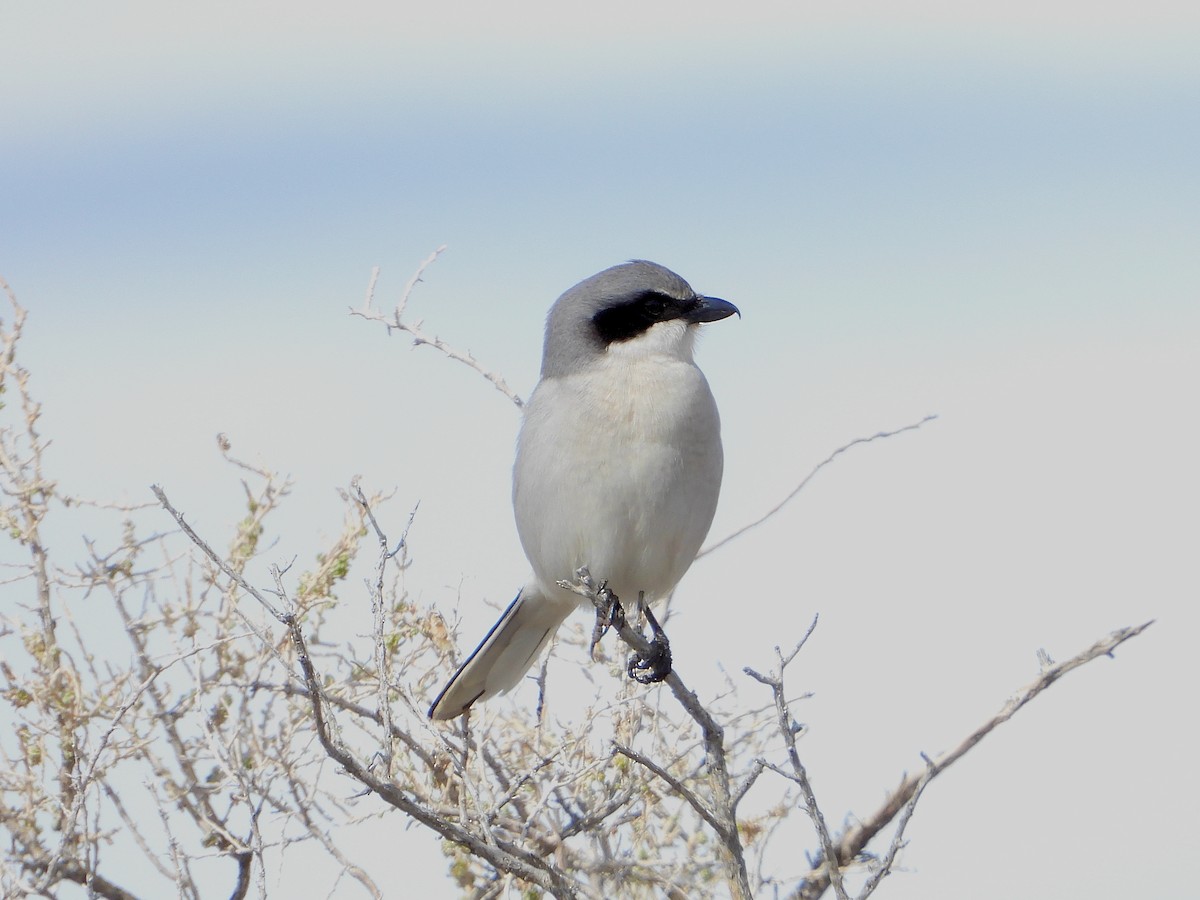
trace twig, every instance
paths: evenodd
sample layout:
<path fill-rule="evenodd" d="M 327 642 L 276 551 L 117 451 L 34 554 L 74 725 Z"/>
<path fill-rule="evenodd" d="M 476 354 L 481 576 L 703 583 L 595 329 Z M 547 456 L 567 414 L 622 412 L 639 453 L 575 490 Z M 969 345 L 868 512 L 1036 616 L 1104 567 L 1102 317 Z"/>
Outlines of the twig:
<path fill-rule="evenodd" d="M 416 510 L 414 509 L 399 542 L 394 549 L 389 549 L 389 541 L 376 519 L 370 503 L 357 480 L 353 485 L 355 499 L 363 513 L 370 523 L 378 541 L 379 549 L 374 581 L 367 583 L 372 605 L 374 625 L 374 649 L 378 686 L 378 696 L 377 703 L 388 748 L 385 758 L 385 773 L 390 777 L 392 770 L 392 735 L 394 730 L 389 692 L 391 680 L 389 663 L 390 659 L 386 646 L 385 626 L 386 622 L 384 597 L 386 565 L 406 548 L 408 529 L 412 523 Z"/>
<path fill-rule="evenodd" d="M 664 782 L 690 805 L 713 830 L 720 834 L 725 826 L 699 797 L 679 780 L 652 760 L 629 747 L 619 743 L 614 745 L 614 751 L 641 765 Z"/>
<path fill-rule="evenodd" d="M 731 790 L 723 728 L 700 702 L 696 695 L 683 682 L 673 667 L 666 676 L 665 681 L 680 704 L 701 730 L 709 779 L 713 795 L 708 817 L 701 814 L 714 829 L 724 850 L 732 879 L 731 888 L 736 898 L 751 898 L 748 872 L 737 827 L 734 802 Z M 590 600 L 601 615 L 611 611 L 600 589 L 585 566 L 576 570 L 576 581 L 558 581 L 559 586 Z M 622 640 L 642 658 L 648 658 L 652 652 L 650 642 L 622 616 L 611 624 Z"/>
<path fill-rule="evenodd" d="M 843 453 L 856 446 L 891 437 L 917 429 L 929 422 L 936 419 L 938 415 L 928 415 L 919 421 L 891 431 L 882 431 L 870 436 L 857 438 L 837 448 L 813 468 L 786 497 L 757 519 L 741 527 L 715 543 L 701 550 L 697 555 L 698 559 L 716 550 L 762 524 L 778 513 L 798 495 L 817 474 L 820 470 L 831 463 Z"/>
<path fill-rule="evenodd" d="M 904 833 L 924 789 L 936 775 L 938 770 L 931 759 L 922 752 L 922 757 L 926 764 L 923 774 L 911 796 L 901 812 L 897 822 L 897 826 L 887 853 L 884 857 L 872 866 L 873 871 L 863 886 L 858 896 L 859 900 L 864 900 L 872 894 L 884 877 L 890 874 L 900 851 L 906 844 Z"/>
<path fill-rule="evenodd" d="M 839 900 L 848 900 L 832 838 L 823 814 L 819 806 L 805 767 L 800 759 L 796 741 L 798 730 L 793 724 L 793 719 L 785 693 L 783 680 L 786 668 L 796 658 L 819 623 L 815 615 L 806 632 L 791 652 L 785 657 L 777 645 L 775 649 L 779 664 L 775 672 L 768 676 L 749 668 L 744 669 L 746 674 L 771 689 L 776 711 L 778 729 L 784 740 L 790 766 L 790 772 L 763 760 L 762 765 L 782 775 L 797 785 L 805 802 L 807 813 L 815 828 L 826 860 L 834 860 L 833 864 L 825 866 L 822 870 L 832 884 Z"/>
<path fill-rule="evenodd" d="M 416 272 L 406 284 L 398 304 L 390 317 L 373 308 L 374 294 L 380 271 L 379 267 L 373 267 L 363 308 L 359 310 L 350 308 L 351 315 L 382 323 L 390 334 L 394 329 L 406 332 L 413 337 L 412 348 L 424 345 L 431 346 L 447 357 L 467 366 L 480 374 L 519 408 L 523 408 L 524 402 L 518 393 L 509 386 L 499 374 L 487 369 L 468 351 L 459 351 L 435 335 L 429 334 L 422 329 L 423 319 L 412 323 L 403 320 L 410 297 L 426 270 L 447 247 L 442 244 L 420 263 Z"/>
<path fill-rule="evenodd" d="M 574 898 L 580 896 L 580 888 L 568 875 L 546 860 L 509 841 L 498 840 L 489 833 L 482 837 L 453 822 L 399 788 L 394 782 L 377 777 L 368 765 L 361 761 L 345 747 L 336 733 L 320 678 L 308 650 L 298 616 L 291 610 L 295 605 L 283 590 L 280 569 L 272 567 L 279 595 L 288 607 L 288 612 L 279 610 L 214 552 L 211 548 L 187 523 L 182 514 L 171 505 L 161 487 L 154 485 L 152 489 L 162 505 L 176 520 L 186 535 L 236 584 L 266 607 L 285 627 L 296 654 L 307 693 L 316 736 L 327 756 L 340 765 L 344 772 L 388 804 L 450 841 L 460 844 L 501 871 L 512 873 L 559 898 Z"/>
<path fill-rule="evenodd" d="M 198 646 L 181 653 L 153 668 L 112 716 L 105 731 L 101 734 L 97 746 L 78 774 L 73 773 L 75 780 L 75 800 L 66 817 L 66 823 L 62 830 L 65 835 L 58 856 L 66 859 L 69 842 L 66 835 L 75 835 L 78 821 L 82 813 L 84 799 L 88 794 L 101 759 L 124 716 L 139 703 L 154 681 L 176 663 L 197 655 L 209 652 L 217 645 L 242 639 L 246 634 L 233 634 L 218 639 L 204 646 Z"/>
<path fill-rule="evenodd" d="M 1070 659 L 1044 669 L 1038 677 L 1023 688 L 1001 708 L 999 712 L 972 732 L 955 747 L 934 759 L 922 773 L 906 776 L 898 787 L 875 812 L 847 831 L 827 858 L 835 858 L 840 865 L 846 865 L 861 853 L 870 840 L 910 804 L 927 783 L 964 755 L 997 727 L 1008 720 L 1022 707 L 1068 672 L 1102 656 L 1111 656 L 1116 647 L 1146 630 L 1154 620 L 1139 625 L 1119 629 Z M 817 900 L 829 888 L 829 866 L 820 858 L 792 896 L 790 900 Z"/>
<path fill-rule="evenodd" d="M 160 485 L 155 484 L 150 487 L 162 507 L 173 516 L 185 534 L 216 566 L 240 588 L 264 606 L 271 615 L 285 625 L 289 616 L 281 611 L 239 573 L 235 570 L 202 539 L 196 533 L 186 521 L 181 513 L 171 504 Z"/>

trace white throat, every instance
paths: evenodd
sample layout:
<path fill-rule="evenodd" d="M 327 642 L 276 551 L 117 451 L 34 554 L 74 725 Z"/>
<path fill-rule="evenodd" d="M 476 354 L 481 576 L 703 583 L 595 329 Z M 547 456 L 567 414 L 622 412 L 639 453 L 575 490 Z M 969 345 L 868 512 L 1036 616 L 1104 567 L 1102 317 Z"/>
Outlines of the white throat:
<path fill-rule="evenodd" d="M 674 319 L 669 321 L 656 323 L 643 333 L 631 339 L 610 344 L 606 351 L 610 356 L 637 359 L 643 359 L 656 356 L 665 356 L 691 364 L 694 360 L 695 328 L 683 320 Z"/>

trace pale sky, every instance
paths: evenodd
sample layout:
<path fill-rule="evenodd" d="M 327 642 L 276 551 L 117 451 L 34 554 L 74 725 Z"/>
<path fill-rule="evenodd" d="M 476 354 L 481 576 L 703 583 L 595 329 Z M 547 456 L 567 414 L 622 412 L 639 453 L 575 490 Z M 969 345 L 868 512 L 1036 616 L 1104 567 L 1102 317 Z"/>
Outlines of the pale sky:
<path fill-rule="evenodd" d="M 801 747 L 829 819 L 870 812 L 905 770 L 956 742 L 1037 674 L 1037 649 L 1065 659 L 1114 629 L 1156 617 L 1158 624 L 1115 654 L 1070 675 L 931 786 L 912 821 L 904 864 L 878 897 L 1178 897 L 1194 892 L 1197 787 L 1194 707 L 1200 435 L 1196 414 L 1200 369 L 1200 7 L 1179 3 L 1019 3 L 985 11 L 978 5 L 902 2 L 843 4 L 608 4 L 581 12 L 558 4 L 243 4 L 7 4 L 0 13 L 6 60 L 0 82 L 0 271 L 30 311 L 25 352 L 54 445 L 49 464 L 66 489 L 98 497 L 145 499 L 152 481 L 217 534 L 239 518 L 239 489 L 216 455 L 213 435 L 228 432 L 236 452 L 296 477 L 279 555 L 309 557 L 341 520 L 335 490 L 354 477 L 397 492 L 389 524 L 397 533 L 417 500 L 412 585 L 423 601 L 461 610 L 467 651 L 526 576 L 508 502 L 515 409 L 476 375 L 347 315 L 380 264 L 380 299 L 394 300 L 421 258 L 447 243 L 412 303 L 430 330 L 476 355 L 527 396 L 536 378 L 543 314 L 558 294 L 585 276 L 630 257 L 652 258 L 742 308 L 743 318 L 708 328 L 697 354 L 723 411 L 727 473 L 714 538 L 767 509 L 837 445 L 938 413 L 921 431 L 847 453 L 777 519 L 695 566 L 680 588 L 671 632 L 679 667 L 702 692 L 747 665 L 762 668 L 820 612 L 822 621 L 793 676 L 809 732 Z M 357 860 L 378 880 L 438 898 L 456 896 L 435 843 L 395 816 L 356 837 Z M 302 882 L 323 897 L 334 878 L 318 870 Z M 497 702 L 533 705 L 529 690 Z"/>

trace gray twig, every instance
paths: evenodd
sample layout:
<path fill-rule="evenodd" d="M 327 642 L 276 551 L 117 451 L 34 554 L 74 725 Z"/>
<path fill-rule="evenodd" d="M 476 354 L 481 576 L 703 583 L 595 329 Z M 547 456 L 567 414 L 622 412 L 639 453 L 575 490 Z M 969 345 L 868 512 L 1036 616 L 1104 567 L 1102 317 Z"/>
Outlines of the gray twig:
<path fill-rule="evenodd" d="M 416 272 L 406 284 L 400 299 L 390 316 L 374 308 L 374 294 L 380 271 L 379 267 L 373 267 L 362 310 L 350 308 L 351 315 L 382 323 L 390 334 L 395 329 L 412 335 L 412 348 L 424 345 L 432 347 L 447 357 L 463 364 L 476 371 L 519 408 L 523 408 L 524 402 L 518 393 L 509 386 L 499 374 L 486 368 L 468 351 L 460 351 L 438 337 L 423 330 L 423 320 L 408 322 L 404 318 L 408 302 L 417 284 L 421 282 L 424 272 L 447 247 L 443 244 L 433 251 L 419 266 Z"/>
<path fill-rule="evenodd" d="M 831 867 L 826 865 L 825 859 L 836 859 L 839 865 L 846 865 L 861 853 L 871 839 L 904 810 L 909 809 L 926 785 L 1044 690 L 1068 672 L 1102 656 L 1111 656 L 1116 647 L 1146 630 L 1154 621 L 1150 620 L 1140 625 L 1119 629 L 1068 660 L 1044 668 L 1037 678 L 1019 691 L 996 714 L 966 736 L 958 745 L 927 763 L 922 772 L 906 776 L 898 787 L 875 812 L 845 832 L 832 850 L 825 848 L 823 858 L 819 859 L 791 896 L 791 900 L 817 900 L 829 888 Z"/>
<path fill-rule="evenodd" d="M 724 850 L 731 877 L 731 887 L 735 897 L 749 899 L 751 895 L 748 872 L 736 821 L 736 807 L 728 767 L 723 728 L 681 679 L 673 667 L 664 679 L 678 702 L 701 730 L 712 796 L 711 805 L 702 803 L 690 792 L 680 792 L 714 830 Z M 590 600 L 600 615 L 612 613 L 601 591 L 586 566 L 576 570 L 576 581 L 558 581 L 560 586 Z M 623 617 L 615 617 L 611 624 L 623 641 L 641 657 L 646 659 L 651 653 L 651 643 Z M 650 770 L 660 777 L 662 771 Z"/>
<path fill-rule="evenodd" d="M 837 448 L 813 468 L 786 497 L 757 519 L 737 529 L 725 537 L 702 549 L 697 555 L 697 559 L 711 553 L 767 521 L 778 513 L 797 496 L 818 473 L 843 453 L 856 446 L 887 438 L 918 429 L 927 423 L 936 419 L 937 415 L 926 415 L 919 421 L 891 431 L 882 431 L 869 436 L 857 438 Z"/>

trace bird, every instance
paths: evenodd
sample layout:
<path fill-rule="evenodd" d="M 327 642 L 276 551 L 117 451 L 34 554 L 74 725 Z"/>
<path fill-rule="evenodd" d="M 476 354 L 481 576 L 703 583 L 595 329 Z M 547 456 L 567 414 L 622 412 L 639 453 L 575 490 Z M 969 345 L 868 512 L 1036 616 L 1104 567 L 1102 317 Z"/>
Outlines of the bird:
<path fill-rule="evenodd" d="M 557 583 L 573 580 L 581 566 L 619 598 L 648 603 L 668 597 L 693 562 L 714 517 L 724 468 L 718 409 L 707 380 L 693 359 L 694 344 L 700 325 L 742 314 L 732 302 L 698 294 L 684 279 L 666 267 L 646 260 L 631 260 L 588 277 L 558 297 L 547 315 L 540 378 L 524 410 L 513 471 L 512 498 L 519 540 L 534 572 L 507 609 L 430 705 L 429 718 L 449 721 L 467 712 L 474 704 L 515 688 L 573 609 L 591 604 Z"/>

